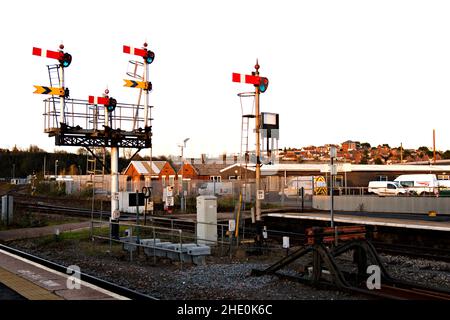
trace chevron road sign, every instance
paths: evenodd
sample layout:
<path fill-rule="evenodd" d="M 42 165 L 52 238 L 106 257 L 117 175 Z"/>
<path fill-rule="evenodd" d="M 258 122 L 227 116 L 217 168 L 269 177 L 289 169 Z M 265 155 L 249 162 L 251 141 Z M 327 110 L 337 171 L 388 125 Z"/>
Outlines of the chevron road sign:
<path fill-rule="evenodd" d="M 53 95 L 64 96 L 65 95 L 65 91 L 64 88 L 53 87 L 41 86 L 34 85 L 34 87 L 37 89 L 33 92 L 36 94 L 46 94 Z"/>
<path fill-rule="evenodd" d="M 152 83 L 150 82 L 140 81 L 130 80 L 124 79 L 125 83 L 124 85 L 125 87 L 138 88 L 146 90 L 152 90 Z"/>

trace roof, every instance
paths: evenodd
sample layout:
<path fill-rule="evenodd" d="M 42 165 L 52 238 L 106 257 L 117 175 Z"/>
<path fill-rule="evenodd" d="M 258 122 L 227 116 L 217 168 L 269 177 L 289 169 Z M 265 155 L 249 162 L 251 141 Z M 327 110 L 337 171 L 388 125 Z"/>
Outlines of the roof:
<path fill-rule="evenodd" d="M 157 167 L 154 169 L 159 169 L 159 171 L 162 170 L 165 165 L 168 161 L 164 161 L 159 160 L 155 161 L 152 161 L 153 165 Z"/>
<path fill-rule="evenodd" d="M 220 173 L 222 173 L 231 169 L 235 167 L 241 167 L 241 164 L 237 163 L 236 164 L 230 165 L 220 170 Z M 254 167 L 247 166 L 247 167 L 244 165 L 242 165 L 243 168 L 252 171 L 256 171 L 256 168 Z"/>
<path fill-rule="evenodd" d="M 196 164 L 193 166 L 197 169 L 198 175 L 203 176 L 215 176 L 220 175 L 221 170 L 228 166 L 225 164 L 220 164 L 216 163 L 214 164 Z"/>
<path fill-rule="evenodd" d="M 167 162 L 168 161 L 131 161 L 124 171 L 122 172 L 126 172 L 131 167 L 129 166 L 133 166 L 136 171 L 139 175 L 158 175 L 164 166 Z"/>
<path fill-rule="evenodd" d="M 406 165 L 402 164 L 394 165 L 368 165 L 345 163 L 337 163 L 337 172 L 399 172 L 421 172 L 425 171 L 434 172 L 444 172 L 442 171 L 450 172 L 450 165 L 432 165 L 428 166 L 424 165 Z M 325 164 L 286 164 L 264 165 L 260 168 L 263 175 L 273 175 L 279 172 L 289 171 L 292 172 L 308 172 L 312 171 L 321 172 L 329 172 L 329 164 L 323 163 Z"/>

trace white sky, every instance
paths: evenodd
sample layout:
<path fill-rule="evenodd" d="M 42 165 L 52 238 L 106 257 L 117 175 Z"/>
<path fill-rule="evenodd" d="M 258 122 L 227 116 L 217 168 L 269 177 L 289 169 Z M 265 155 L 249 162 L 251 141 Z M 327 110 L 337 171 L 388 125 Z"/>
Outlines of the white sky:
<path fill-rule="evenodd" d="M 54 140 L 43 133 L 43 96 L 33 94 L 33 85 L 48 85 L 46 65 L 55 62 L 48 59 L 32 56 L 32 46 L 56 51 L 61 40 L 73 58 L 71 66 L 65 70 L 72 98 L 87 99 L 87 95 L 101 95 L 106 86 L 119 102 L 136 103 L 137 90 L 122 87 L 130 55 L 122 54 L 122 44 L 140 47 L 145 40 L 157 56 L 150 68 L 150 80 L 154 85 L 149 99 L 153 106 L 154 154 L 179 154 L 178 144 L 185 138 L 190 138 L 184 153 L 188 157 L 197 157 L 202 153 L 213 154 L 239 152 L 241 111 L 237 92 L 252 90 L 252 85 L 231 83 L 231 72 L 250 74 L 258 57 L 261 75 L 269 78 L 269 88 L 261 97 L 261 111 L 280 113 L 280 148 L 342 142 L 348 139 L 366 141 L 374 145 L 387 142 L 392 146 L 417 147 L 432 144 L 432 128 L 436 129 L 437 149 L 450 149 L 449 107 L 450 103 L 450 1 L 247 1 L 82 1 L 41 1 L 2 1 L 0 12 L 0 27 L 2 38 L 0 54 L 1 87 L 0 147 L 38 145 L 50 151 L 54 149 Z"/>

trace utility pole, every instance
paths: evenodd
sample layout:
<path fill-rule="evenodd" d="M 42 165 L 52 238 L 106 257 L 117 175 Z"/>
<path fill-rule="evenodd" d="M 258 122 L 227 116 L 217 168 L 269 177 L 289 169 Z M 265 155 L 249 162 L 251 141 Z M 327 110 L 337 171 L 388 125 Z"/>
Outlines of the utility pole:
<path fill-rule="evenodd" d="M 401 162 L 399 163 L 403 163 L 403 147 L 401 142 L 400 149 L 400 160 Z"/>
<path fill-rule="evenodd" d="M 433 129 L 433 164 L 436 164 L 436 153 L 435 138 L 435 129 Z"/>
<path fill-rule="evenodd" d="M 335 156 L 336 158 L 336 147 L 334 146 L 330 146 L 330 213 L 331 227 L 334 227 L 334 196 L 333 192 L 335 171 L 336 171 L 334 161 Z"/>

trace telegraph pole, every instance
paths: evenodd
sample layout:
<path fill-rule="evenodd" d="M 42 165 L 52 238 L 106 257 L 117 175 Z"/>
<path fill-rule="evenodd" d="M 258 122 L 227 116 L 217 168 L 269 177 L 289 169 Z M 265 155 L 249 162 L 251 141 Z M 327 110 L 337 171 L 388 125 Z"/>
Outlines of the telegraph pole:
<path fill-rule="evenodd" d="M 255 211 L 256 221 L 261 221 L 261 203 L 259 195 L 260 185 L 260 177 L 261 173 L 260 168 L 260 113 L 260 90 L 259 86 L 255 86 L 255 131 L 256 137 L 255 135 L 256 141 L 256 168 L 255 173 L 256 177 L 256 182 L 255 186 L 256 188 Z M 257 59 L 255 67 L 255 75 L 259 78 L 259 69 L 260 67 Z"/>

